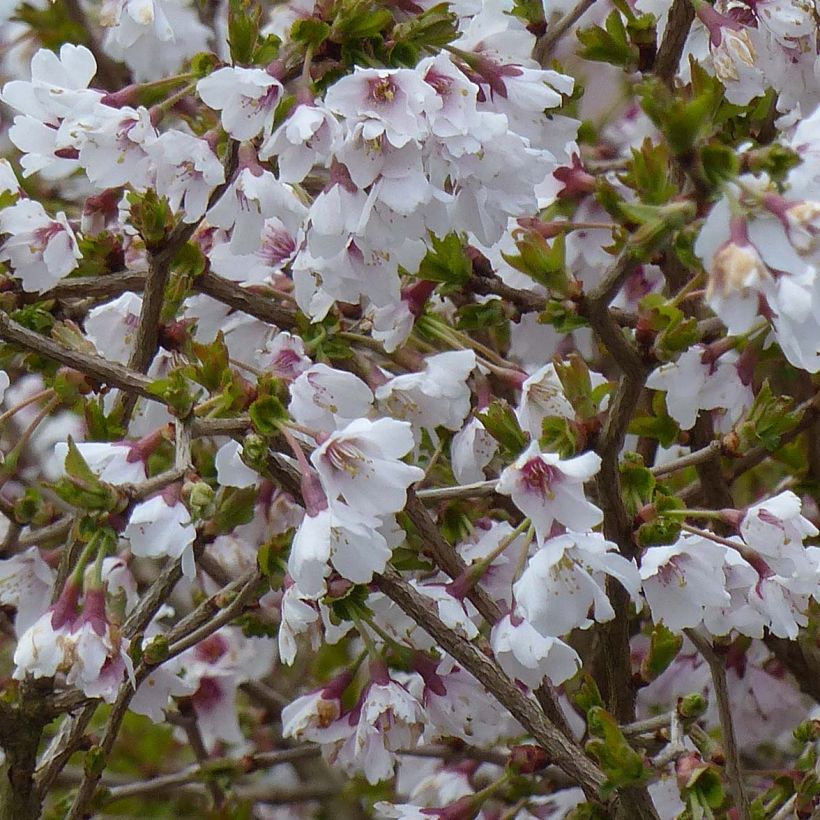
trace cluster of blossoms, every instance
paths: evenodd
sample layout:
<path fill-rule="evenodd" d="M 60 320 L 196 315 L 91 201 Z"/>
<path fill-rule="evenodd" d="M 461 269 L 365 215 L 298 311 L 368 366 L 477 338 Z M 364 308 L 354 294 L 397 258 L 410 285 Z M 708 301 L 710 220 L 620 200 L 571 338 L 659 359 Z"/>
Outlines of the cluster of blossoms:
<path fill-rule="evenodd" d="M 22 820 L 63 810 L 73 820 L 128 800 L 160 800 L 169 813 L 292 819 L 339 814 L 391 818 L 788 818 L 820 812 L 817 790 L 820 462 L 816 440 L 820 362 L 820 114 L 817 9 L 803 2 L 602 4 L 435 2 L 112 0 L 56 4 L 0 4 L 0 151 L 0 518 L 1 807 Z M 139 779 L 121 783 L 104 772 L 120 755 Z M 76 785 L 61 769 L 79 751 L 88 752 Z"/>

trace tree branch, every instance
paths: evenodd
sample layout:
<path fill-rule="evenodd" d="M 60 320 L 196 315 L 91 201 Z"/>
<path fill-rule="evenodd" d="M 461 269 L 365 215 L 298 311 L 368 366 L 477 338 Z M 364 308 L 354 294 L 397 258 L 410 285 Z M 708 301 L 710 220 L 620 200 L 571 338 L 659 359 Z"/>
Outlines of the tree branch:
<path fill-rule="evenodd" d="M 388 567 L 384 574 L 378 577 L 377 584 L 382 591 L 436 640 L 438 644 L 475 677 L 522 725 L 551 756 L 557 765 L 582 787 L 589 800 L 599 802 L 598 792 L 606 777 L 576 743 L 567 737 L 546 718 L 535 702 L 523 694 L 514 683 L 485 656 L 443 623 L 429 604 L 429 600 L 411 588 L 394 569 Z"/>
<path fill-rule="evenodd" d="M 722 734 L 725 757 L 725 772 L 740 820 L 751 820 L 751 805 L 745 789 L 740 762 L 740 756 L 733 724 L 724 659 L 717 653 L 709 640 L 696 630 L 687 628 L 686 634 L 706 661 L 709 667 L 713 682 Z"/>

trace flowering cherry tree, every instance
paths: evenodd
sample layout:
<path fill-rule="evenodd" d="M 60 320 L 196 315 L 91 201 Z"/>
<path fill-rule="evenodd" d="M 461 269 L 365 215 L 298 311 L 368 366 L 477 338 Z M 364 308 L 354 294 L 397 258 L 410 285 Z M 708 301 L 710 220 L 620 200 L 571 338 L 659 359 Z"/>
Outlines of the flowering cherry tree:
<path fill-rule="evenodd" d="M 0 820 L 119 816 L 277 818 L 786 820 L 820 815 L 820 11 L 802 0 L 543 0 L 283 0 L 10 0 L 0 12 Z"/>

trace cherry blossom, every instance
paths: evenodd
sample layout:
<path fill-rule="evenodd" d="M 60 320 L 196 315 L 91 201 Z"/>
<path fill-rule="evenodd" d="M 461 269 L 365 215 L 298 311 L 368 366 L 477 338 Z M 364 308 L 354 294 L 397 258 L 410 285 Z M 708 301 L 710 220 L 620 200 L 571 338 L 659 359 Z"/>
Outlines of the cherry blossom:
<path fill-rule="evenodd" d="M 0 261 L 10 262 L 24 289 L 30 291 L 41 291 L 47 289 L 76 268 L 82 256 L 76 237 L 64 213 L 60 211 L 53 220 L 38 201 L 23 199 L 4 209 L 0 215 L 0 233 L 8 234 L 0 250 Z"/>
<path fill-rule="evenodd" d="M 600 457 L 592 451 L 564 461 L 554 454 L 540 452 L 537 443 L 533 442 L 518 458 L 513 464 L 502 472 L 497 487 L 498 492 L 510 496 L 518 508 L 533 521 L 540 545 L 548 536 L 553 523 L 557 521 L 572 529 L 582 531 L 601 523 L 603 515 L 600 509 L 586 499 L 582 485 L 594 476 L 600 468 Z"/>
<path fill-rule="evenodd" d="M 383 417 L 374 422 L 361 418 L 351 422 L 341 430 L 331 433 L 310 457 L 318 473 L 332 507 L 340 494 L 351 508 L 363 514 L 382 515 L 398 511 L 405 505 L 407 488 L 425 475 L 421 469 L 397 460 L 413 448 L 413 437 L 409 423 Z"/>

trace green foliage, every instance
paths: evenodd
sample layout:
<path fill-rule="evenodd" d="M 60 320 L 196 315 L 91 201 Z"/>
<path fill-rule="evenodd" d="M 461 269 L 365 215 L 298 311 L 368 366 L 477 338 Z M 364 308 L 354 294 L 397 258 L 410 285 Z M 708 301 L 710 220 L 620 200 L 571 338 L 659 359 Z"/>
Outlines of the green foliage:
<path fill-rule="evenodd" d="M 459 330 L 472 331 L 483 330 L 505 326 L 507 322 L 507 318 L 505 314 L 503 301 L 499 299 L 492 299 L 483 303 L 473 303 L 464 305 L 459 308 L 456 326 Z"/>
<path fill-rule="evenodd" d="M 558 333 L 564 334 L 569 333 L 579 328 L 588 326 L 588 321 L 583 317 L 579 315 L 574 304 L 556 299 L 548 299 L 545 308 L 538 317 L 539 323 L 552 325 Z"/>
<path fill-rule="evenodd" d="M 451 233 L 441 239 L 431 234 L 431 247 L 421 261 L 418 273 L 420 279 L 438 282 L 457 287 L 465 285 L 472 273 L 472 265 L 465 252 L 464 243 L 458 235 Z"/>
<path fill-rule="evenodd" d="M 510 254 L 502 253 L 503 258 L 514 268 L 525 274 L 558 296 L 568 296 L 576 292 L 576 282 L 567 274 L 565 258 L 565 237 L 563 233 L 557 235 L 551 244 L 537 231 L 518 232 L 514 240 L 519 254 Z"/>
<path fill-rule="evenodd" d="M 679 432 L 678 424 L 668 415 L 666 409 L 665 394 L 657 390 L 652 399 L 652 415 L 638 414 L 630 421 L 629 432 L 639 436 L 644 436 L 658 440 L 661 446 L 668 447 L 677 440 Z"/>
<path fill-rule="evenodd" d="M 228 8 L 228 41 L 232 60 L 237 64 L 242 65 L 252 64 L 255 50 L 259 39 L 262 15 L 262 6 L 253 0 L 230 0 Z"/>
<path fill-rule="evenodd" d="M 661 361 L 669 361 L 698 342 L 701 336 L 695 319 L 684 314 L 670 299 L 659 293 L 652 293 L 641 299 L 640 307 L 641 327 L 650 330 L 656 335 L 651 349 L 654 356 Z"/>
<path fill-rule="evenodd" d="M 651 520 L 641 524 L 636 533 L 636 540 L 639 546 L 644 547 L 674 543 L 680 535 L 681 527 L 679 510 L 686 508 L 682 501 L 676 497 L 656 494 L 653 500 L 655 517 Z"/>
<path fill-rule="evenodd" d="M 603 27 L 597 26 L 577 31 L 577 36 L 583 47 L 578 54 L 583 58 L 592 61 L 608 63 L 622 68 L 629 73 L 637 69 L 640 55 L 637 46 L 631 42 L 627 32 L 627 28 L 621 15 L 618 11 L 612 11 L 608 16 Z"/>
<path fill-rule="evenodd" d="M 738 444 L 738 452 L 743 453 L 755 446 L 761 445 L 771 452 L 779 447 L 782 437 L 797 425 L 802 415 L 790 409 L 794 403 L 791 397 L 774 394 L 767 379 L 756 394 L 754 402 L 741 421 L 735 428 Z"/>
<path fill-rule="evenodd" d="M 484 412 L 475 414 L 490 434 L 496 439 L 507 454 L 516 456 L 524 450 L 528 443 L 528 438 L 520 426 L 513 410 L 505 400 L 496 400 L 490 404 Z"/>
<path fill-rule="evenodd" d="M 49 485 L 62 500 L 74 507 L 91 511 L 110 511 L 120 506 L 122 500 L 116 488 L 100 480 L 87 464 L 75 444 L 72 437 L 68 436 L 68 451 L 64 465 L 66 474 L 57 481 Z"/>
<path fill-rule="evenodd" d="M 650 636 L 650 645 L 649 650 L 641 661 L 640 673 L 642 682 L 650 683 L 662 674 L 674 660 L 682 647 L 683 641 L 683 636 L 672 632 L 661 622 L 653 626 Z"/>
<path fill-rule="evenodd" d="M 450 11 L 448 3 L 440 3 L 417 15 L 413 15 L 393 27 L 388 45 L 388 60 L 392 65 L 412 67 L 417 64 L 424 50 L 443 47 L 458 37 L 457 16 Z"/>
<path fill-rule="evenodd" d="M 647 782 L 652 771 L 644 762 L 643 756 L 631 748 L 613 715 L 599 706 L 593 706 L 587 713 L 587 722 L 589 734 L 593 737 L 586 743 L 586 750 L 597 760 L 607 777 L 607 783 L 604 788 L 605 792 L 610 790 L 627 786 L 635 786 Z"/>
<path fill-rule="evenodd" d="M 626 452 L 620 465 L 621 490 L 622 498 L 627 511 L 631 516 L 635 516 L 643 507 L 651 501 L 656 485 L 656 481 L 651 471 L 644 466 L 643 458 L 639 454 L 632 452 Z"/>
<path fill-rule="evenodd" d="M 289 415 L 286 408 L 280 399 L 274 395 L 264 395 L 251 404 L 249 411 L 254 428 L 263 436 L 273 436 L 278 432 L 280 423 L 289 420 Z"/>
<path fill-rule="evenodd" d="M 209 535 L 220 535 L 229 533 L 238 526 L 248 523 L 253 517 L 257 494 L 256 486 L 244 488 L 223 487 L 217 496 L 215 513 L 208 523 L 206 528 Z"/>
<path fill-rule="evenodd" d="M 155 380 L 148 388 L 149 392 L 159 397 L 166 405 L 171 413 L 180 418 L 186 418 L 192 411 L 196 397 L 186 376 L 185 368 L 174 368 L 166 377 Z"/>
<path fill-rule="evenodd" d="M 157 251 L 163 248 L 167 237 L 174 225 L 174 218 L 166 198 L 160 196 L 152 188 L 144 192 L 128 192 L 126 196 L 130 206 L 130 222 L 140 235 L 149 251 Z"/>

